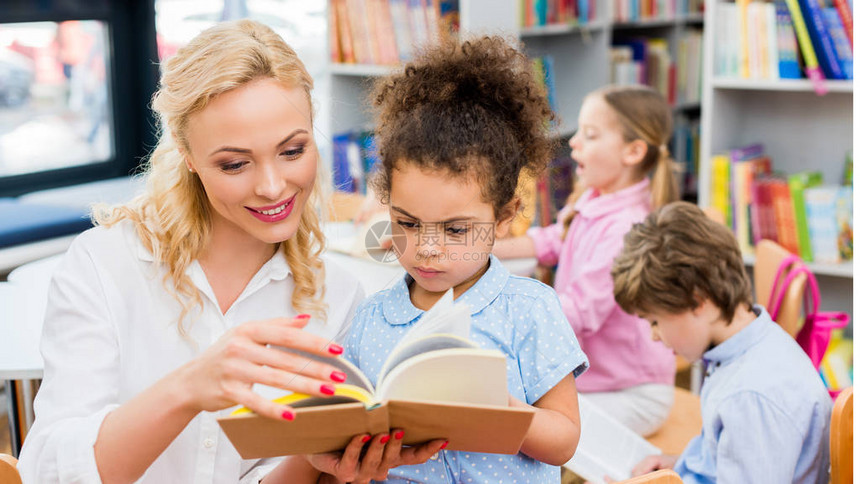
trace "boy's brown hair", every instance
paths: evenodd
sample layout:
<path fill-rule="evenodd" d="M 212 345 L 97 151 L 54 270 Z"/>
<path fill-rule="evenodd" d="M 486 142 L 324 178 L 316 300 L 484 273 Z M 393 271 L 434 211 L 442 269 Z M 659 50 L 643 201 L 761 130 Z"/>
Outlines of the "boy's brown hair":
<path fill-rule="evenodd" d="M 737 241 L 728 228 L 708 218 L 699 207 L 687 202 L 674 202 L 652 212 L 643 223 L 636 224 L 625 237 L 623 251 L 615 258 L 612 270 L 615 300 L 624 311 L 632 314 L 658 312 L 676 314 L 697 308 L 703 300 L 708 299 L 719 309 L 724 320 L 731 322 L 738 307 L 743 304 L 752 310 L 751 287 Z"/>

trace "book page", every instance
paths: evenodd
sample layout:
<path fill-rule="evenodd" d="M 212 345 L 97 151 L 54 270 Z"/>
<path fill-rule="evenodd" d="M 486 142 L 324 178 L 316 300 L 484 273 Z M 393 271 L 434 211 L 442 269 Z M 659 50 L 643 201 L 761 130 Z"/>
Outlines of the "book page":
<path fill-rule="evenodd" d="M 500 351 L 474 348 L 449 348 L 416 355 L 398 365 L 379 383 L 377 395 L 379 400 L 399 400 L 466 403 L 485 405 L 507 406 L 508 393 L 507 389 L 506 358 Z"/>
<path fill-rule="evenodd" d="M 428 352 L 451 348 L 477 348 L 477 345 L 466 339 L 452 334 L 431 334 L 399 344 L 392 351 L 384 363 L 377 381 L 377 386 L 384 380 L 386 375 L 401 363 L 417 355 Z"/>
<path fill-rule="evenodd" d="M 564 466 L 589 481 L 602 484 L 606 475 L 614 481 L 622 481 L 630 478 L 633 467 L 647 456 L 661 453 L 660 449 L 648 442 L 643 438 L 619 422 L 588 399 L 587 395 L 579 394 L 579 400 L 581 427 L 581 435 L 575 456 Z"/>

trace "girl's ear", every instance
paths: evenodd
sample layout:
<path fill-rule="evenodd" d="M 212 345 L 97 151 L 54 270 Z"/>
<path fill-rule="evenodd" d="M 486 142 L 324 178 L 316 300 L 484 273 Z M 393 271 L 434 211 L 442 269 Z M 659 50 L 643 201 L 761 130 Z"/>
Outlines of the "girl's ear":
<path fill-rule="evenodd" d="M 495 226 L 495 238 L 497 239 L 502 238 L 508 235 L 510 230 L 511 225 L 515 217 L 519 211 L 522 204 L 520 197 L 516 197 L 506 204 L 501 210 Z"/>
<path fill-rule="evenodd" d="M 648 150 L 648 145 L 643 139 L 637 139 L 626 144 L 622 153 L 622 160 L 625 165 L 630 166 L 634 166 L 642 162 Z"/>

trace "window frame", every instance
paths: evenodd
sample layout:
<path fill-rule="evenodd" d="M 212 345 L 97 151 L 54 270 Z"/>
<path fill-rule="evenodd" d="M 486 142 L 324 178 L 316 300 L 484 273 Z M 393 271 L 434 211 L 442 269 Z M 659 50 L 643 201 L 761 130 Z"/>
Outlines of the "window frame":
<path fill-rule="evenodd" d="M 31 0 L 3 0 L 12 3 L 0 11 L 0 23 L 37 22 L 41 21 L 56 22 L 71 20 L 98 20 L 107 24 L 109 36 L 107 50 L 110 57 L 110 90 L 114 153 L 107 161 L 31 173 L 0 176 L 0 197 L 11 197 L 38 190 L 72 185 L 133 174 L 139 170 L 149 151 L 156 143 L 156 121 L 149 105 L 157 86 L 159 71 L 156 41 L 154 0 L 103 0 L 102 5 L 88 6 L 86 0 L 76 0 L 79 5 L 64 1 L 62 7 L 54 7 L 55 2 L 35 2 Z"/>

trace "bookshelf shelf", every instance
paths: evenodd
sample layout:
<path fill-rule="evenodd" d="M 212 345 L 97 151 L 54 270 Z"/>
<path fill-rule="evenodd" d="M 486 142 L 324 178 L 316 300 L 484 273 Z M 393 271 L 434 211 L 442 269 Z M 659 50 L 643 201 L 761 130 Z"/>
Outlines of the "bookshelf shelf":
<path fill-rule="evenodd" d="M 614 22 L 612 25 L 613 28 L 618 30 L 627 29 L 639 29 L 658 28 L 673 27 L 681 21 L 676 18 L 656 18 L 654 19 L 647 19 L 630 22 Z"/>
<path fill-rule="evenodd" d="M 384 65 L 356 64 L 333 63 L 329 65 L 331 74 L 345 76 L 368 77 L 378 77 L 386 75 L 390 72 L 398 67 L 397 65 Z"/>
<path fill-rule="evenodd" d="M 521 38 L 549 36 L 564 35 L 580 33 L 587 33 L 599 31 L 605 29 L 607 24 L 602 22 L 592 22 L 582 25 L 576 25 L 558 24 L 541 26 L 524 28 L 520 29 L 519 34 Z"/>
<path fill-rule="evenodd" d="M 717 12 L 727 0 L 706 0 L 704 29 L 703 76 L 699 178 L 698 182 L 699 206 L 711 207 L 712 156 L 755 143 L 762 143 L 766 154 L 770 157 L 773 172 L 787 175 L 812 170 L 821 171 L 825 185 L 837 185 L 841 180 L 846 153 L 853 145 L 853 81 L 826 80 L 825 85 L 828 94 L 817 96 L 809 79 L 755 80 L 716 76 L 716 46 L 724 40 L 716 38 Z M 847 311 L 853 317 L 853 261 L 837 264 L 807 263 L 808 267 L 818 276 L 823 310 Z M 746 265 L 753 266 L 754 256 L 745 256 Z"/>
<path fill-rule="evenodd" d="M 791 80 L 787 79 L 772 81 L 717 77 L 712 80 L 713 89 L 757 90 L 774 91 L 814 92 L 812 82 L 806 79 Z M 853 93 L 853 81 L 829 80 L 824 83 L 828 93 Z"/>
<path fill-rule="evenodd" d="M 817 276 L 829 276 L 843 278 L 853 279 L 853 261 L 848 261 L 836 264 L 812 263 L 806 263 L 807 267 Z M 755 257 L 752 255 L 744 255 L 744 264 L 752 268 L 755 262 Z"/>

